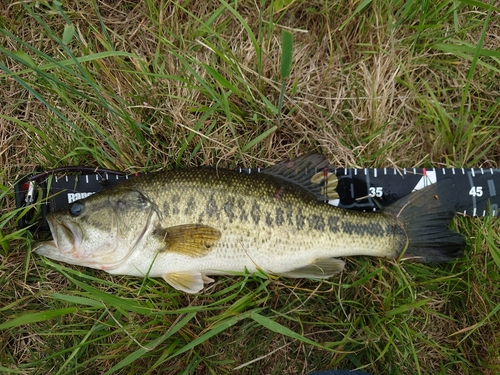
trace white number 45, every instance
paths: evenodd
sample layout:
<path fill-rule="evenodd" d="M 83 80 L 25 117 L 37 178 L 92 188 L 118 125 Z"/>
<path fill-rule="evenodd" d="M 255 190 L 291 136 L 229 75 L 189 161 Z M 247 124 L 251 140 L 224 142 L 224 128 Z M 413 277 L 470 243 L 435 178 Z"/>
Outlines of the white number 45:
<path fill-rule="evenodd" d="M 469 195 L 474 196 L 481 197 L 483 195 L 483 191 L 482 186 L 472 186 L 469 192 Z"/>

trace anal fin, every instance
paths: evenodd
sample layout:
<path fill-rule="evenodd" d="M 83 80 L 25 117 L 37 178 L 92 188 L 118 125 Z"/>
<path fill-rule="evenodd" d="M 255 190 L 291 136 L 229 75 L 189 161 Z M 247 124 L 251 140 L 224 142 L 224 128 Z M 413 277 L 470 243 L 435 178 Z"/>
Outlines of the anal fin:
<path fill-rule="evenodd" d="M 319 258 L 310 263 L 310 264 L 281 273 L 282 275 L 293 278 L 328 278 L 336 274 L 341 272 L 344 268 L 345 263 L 342 260 L 334 258 Z"/>
<path fill-rule="evenodd" d="M 187 271 L 167 273 L 163 275 L 163 277 L 167 283 L 171 285 L 173 288 L 189 293 L 193 294 L 198 292 L 202 290 L 205 283 L 209 283 L 215 281 L 198 271 L 192 270 L 191 271 Z"/>

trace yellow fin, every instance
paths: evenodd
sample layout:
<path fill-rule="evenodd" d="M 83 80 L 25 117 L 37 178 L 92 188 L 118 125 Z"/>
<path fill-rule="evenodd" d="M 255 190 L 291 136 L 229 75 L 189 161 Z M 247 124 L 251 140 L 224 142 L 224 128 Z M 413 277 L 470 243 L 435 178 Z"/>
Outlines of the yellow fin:
<path fill-rule="evenodd" d="M 193 294 L 198 292 L 202 290 L 205 283 L 213 282 L 213 279 L 209 278 L 205 275 L 198 271 L 193 270 L 187 271 L 167 273 L 163 275 L 164 280 L 173 287 L 178 290 Z"/>
<path fill-rule="evenodd" d="M 290 270 L 290 271 L 280 273 L 283 275 L 292 278 L 329 278 L 335 274 L 339 273 L 343 270 L 345 263 L 341 260 L 334 258 L 320 258 L 315 260 L 309 264 L 305 266 Z"/>
<path fill-rule="evenodd" d="M 166 228 L 156 228 L 152 234 L 161 238 L 165 245 L 161 251 L 166 252 L 173 252 L 194 257 L 202 257 L 209 253 L 213 247 L 221 237 L 221 232 L 218 230 L 209 226 L 197 224 L 187 224 Z"/>

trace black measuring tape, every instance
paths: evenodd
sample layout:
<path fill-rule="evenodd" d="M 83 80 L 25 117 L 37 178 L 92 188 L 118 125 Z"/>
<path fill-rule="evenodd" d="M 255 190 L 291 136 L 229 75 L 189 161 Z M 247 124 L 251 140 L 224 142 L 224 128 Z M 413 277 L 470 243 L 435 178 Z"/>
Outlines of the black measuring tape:
<path fill-rule="evenodd" d="M 499 212 L 500 197 L 497 193 L 497 185 L 500 193 L 500 169 L 443 168 L 437 169 L 416 168 L 412 169 L 387 169 L 337 169 L 337 175 L 339 179 L 338 192 L 341 197 L 338 207 L 371 210 L 388 205 L 408 194 L 444 179 L 451 179 L 454 184 L 454 191 L 448 192 L 456 201 L 456 209 L 458 214 L 470 216 L 497 216 Z"/>
<path fill-rule="evenodd" d="M 328 171 L 336 174 L 338 181 L 337 192 L 340 197 L 327 203 L 341 208 L 362 211 L 375 211 L 391 204 L 408 194 L 444 179 L 451 179 L 455 186 L 455 190 L 449 192 L 456 201 L 457 214 L 469 216 L 496 216 L 500 213 L 498 209 L 500 202 L 500 169 L 484 168 L 475 169 L 469 168 L 414 168 L 410 169 L 380 168 L 351 169 L 347 168 L 336 168 L 330 167 Z M 253 173 L 262 171 L 260 169 L 246 169 L 238 168 L 239 172 Z"/>
<path fill-rule="evenodd" d="M 470 216 L 498 216 L 500 200 L 500 169 L 466 168 L 415 168 L 411 169 L 375 168 L 356 169 L 328 167 L 328 172 L 335 173 L 338 179 L 337 193 L 340 197 L 327 203 L 341 208 L 362 211 L 374 211 L 389 205 L 408 194 L 444 179 L 452 179 L 455 189 L 449 193 L 456 202 L 456 209 L 458 214 Z M 19 227 L 33 226 L 37 230 L 48 230 L 46 215 L 50 212 L 63 208 L 68 204 L 83 198 L 135 176 L 116 171 L 83 167 L 65 167 L 28 176 L 15 185 L 16 204 L 18 208 L 32 205 L 39 209 L 20 217 Z M 260 173 L 263 169 L 258 168 L 238 168 L 234 170 L 241 173 Z"/>

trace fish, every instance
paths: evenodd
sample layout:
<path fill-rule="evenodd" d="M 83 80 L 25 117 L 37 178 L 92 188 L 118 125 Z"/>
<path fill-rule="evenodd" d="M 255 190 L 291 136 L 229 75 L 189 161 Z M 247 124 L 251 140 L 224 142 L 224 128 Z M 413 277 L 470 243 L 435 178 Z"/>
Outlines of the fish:
<path fill-rule="evenodd" d="M 406 196 L 381 211 L 365 213 L 334 207 L 326 202 L 337 198 L 337 176 L 330 170 L 328 159 L 320 154 L 305 154 L 294 159 L 282 161 L 256 174 L 244 174 L 228 169 L 201 167 L 168 170 L 140 175 L 73 203 L 64 209 L 50 213 L 47 218 L 53 239 L 37 244 L 34 249 L 37 254 L 61 262 L 103 270 L 111 274 L 145 277 L 161 277 L 173 288 L 188 293 L 197 293 L 214 280 L 209 276 L 261 271 L 292 278 L 326 279 L 342 271 L 346 263 L 340 258 L 352 256 L 373 256 L 394 259 L 411 259 L 421 262 L 447 262 L 462 255 L 465 244 L 464 236 L 447 228 L 455 214 L 455 203 L 449 193 L 453 188 L 452 180 L 443 180 Z"/>

